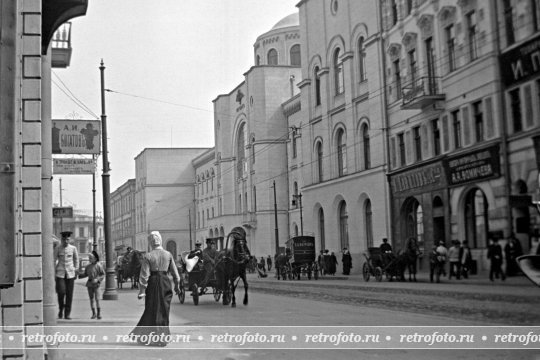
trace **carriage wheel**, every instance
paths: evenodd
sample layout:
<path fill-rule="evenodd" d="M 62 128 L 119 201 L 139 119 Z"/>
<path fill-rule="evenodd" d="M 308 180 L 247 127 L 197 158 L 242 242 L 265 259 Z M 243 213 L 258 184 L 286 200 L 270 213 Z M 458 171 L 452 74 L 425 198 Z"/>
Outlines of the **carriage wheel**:
<path fill-rule="evenodd" d="M 363 277 L 366 282 L 369 281 L 370 277 L 370 271 L 368 263 L 364 263 L 363 268 Z"/>
<path fill-rule="evenodd" d="M 380 267 L 376 267 L 374 273 L 375 278 L 378 282 L 382 281 L 383 276 L 383 272 L 381 268 Z"/>
<path fill-rule="evenodd" d="M 213 288 L 213 293 L 215 301 L 218 302 L 220 299 L 221 295 L 221 291 L 214 287 Z"/>
<path fill-rule="evenodd" d="M 198 305 L 199 301 L 199 295 L 198 288 L 197 284 L 193 284 L 191 288 L 192 292 L 193 300 L 194 305 Z"/>

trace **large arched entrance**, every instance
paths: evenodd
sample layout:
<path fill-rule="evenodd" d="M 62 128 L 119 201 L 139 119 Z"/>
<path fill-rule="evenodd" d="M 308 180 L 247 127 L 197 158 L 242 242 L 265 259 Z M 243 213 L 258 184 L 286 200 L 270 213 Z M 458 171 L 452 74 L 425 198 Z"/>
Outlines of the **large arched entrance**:
<path fill-rule="evenodd" d="M 423 244 L 424 227 L 423 222 L 423 208 L 417 199 L 413 197 L 409 197 L 404 201 L 402 208 L 402 220 L 401 238 L 399 238 L 395 245 L 399 248 L 403 248 L 406 240 L 412 237 Z"/>
<path fill-rule="evenodd" d="M 487 236 L 489 231 L 488 208 L 487 198 L 482 190 L 478 188 L 472 188 L 465 196 L 465 209 L 464 213 L 465 219 L 465 235 L 471 248 L 487 248 Z"/>

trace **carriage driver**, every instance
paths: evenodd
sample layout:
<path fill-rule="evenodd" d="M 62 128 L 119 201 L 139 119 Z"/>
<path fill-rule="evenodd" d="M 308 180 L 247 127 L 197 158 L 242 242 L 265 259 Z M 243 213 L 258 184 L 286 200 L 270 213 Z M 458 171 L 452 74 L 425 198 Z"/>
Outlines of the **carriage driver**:
<path fill-rule="evenodd" d="M 211 238 L 206 239 L 207 246 L 202 252 L 202 257 L 206 273 L 205 277 L 200 286 L 202 290 L 201 289 L 201 293 L 204 293 L 206 287 L 209 281 L 213 276 L 215 265 L 216 260 L 218 253 L 216 247 L 215 240 Z"/>

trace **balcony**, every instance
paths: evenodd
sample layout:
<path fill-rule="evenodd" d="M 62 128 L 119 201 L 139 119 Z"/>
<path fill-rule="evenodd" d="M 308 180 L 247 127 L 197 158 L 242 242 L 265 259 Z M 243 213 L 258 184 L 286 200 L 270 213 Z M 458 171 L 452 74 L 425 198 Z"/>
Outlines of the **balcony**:
<path fill-rule="evenodd" d="M 445 99 L 445 95 L 440 92 L 440 78 L 426 76 L 417 78 L 406 84 L 402 88 L 402 109 L 421 109 Z"/>
<path fill-rule="evenodd" d="M 66 22 L 59 27 L 55 32 L 51 41 L 52 45 L 51 46 L 52 53 L 51 60 L 51 66 L 54 68 L 66 68 L 70 65 L 70 61 L 72 52 L 71 43 L 71 22 Z"/>

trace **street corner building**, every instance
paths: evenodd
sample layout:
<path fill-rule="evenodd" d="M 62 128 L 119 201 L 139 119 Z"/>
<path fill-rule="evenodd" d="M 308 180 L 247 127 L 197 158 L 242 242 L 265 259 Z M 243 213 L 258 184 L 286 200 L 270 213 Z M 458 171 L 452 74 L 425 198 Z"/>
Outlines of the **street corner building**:
<path fill-rule="evenodd" d="M 72 49 L 69 35 L 70 19 L 86 14 L 88 0 L 9 0 L 0 2 L 0 117 L 0 142 L 2 149 L 0 153 L 0 227 L 1 231 L 0 274 L 0 315 L 1 333 L 0 356 L 4 359 L 44 359 L 52 354 L 45 344 L 27 344 L 24 340 L 26 334 L 47 333 L 45 326 L 56 325 L 53 259 L 52 210 L 52 197 L 51 178 L 52 174 L 51 67 L 68 67 Z"/>

